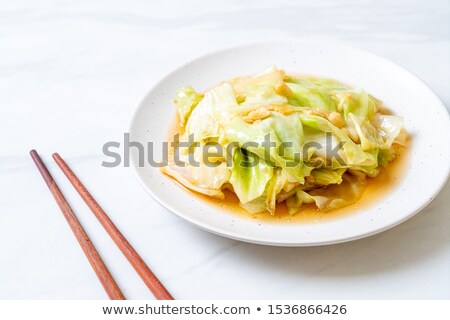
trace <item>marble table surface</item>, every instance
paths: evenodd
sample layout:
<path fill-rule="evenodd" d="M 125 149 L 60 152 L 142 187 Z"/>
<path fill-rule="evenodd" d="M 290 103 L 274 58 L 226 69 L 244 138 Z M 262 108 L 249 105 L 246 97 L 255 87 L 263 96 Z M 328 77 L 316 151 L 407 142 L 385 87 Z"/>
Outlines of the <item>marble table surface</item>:
<path fill-rule="evenodd" d="M 3 2 L 0 9 L 0 136 L 4 139 L 0 151 L 0 299 L 105 299 L 105 294 L 28 154 L 29 149 L 38 149 L 127 297 L 135 299 L 153 299 L 150 293 L 51 160 L 51 153 L 57 151 L 66 159 L 129 240 L 176 297 L 182 299 L 301 299 L 450 298 L 450 184 L 446 186 L 438 197 L 418 215 L 397 227 L 378 235 L 345 244 L 306 248 L 284 248 L 253 245 L 222 238 L 198 229 L 166 211 L 147 195 L 128 168 L 103 168 L 102 145 L 108 141 L 119 141 L 127 130 L 133 110 L 152 85 L 168 72 L 186 61 L 208 52 L 234 45 L 274 39 L 315 39 L 340 42 L 369 50 L 387 57 L 417 73 L 450 107 L 450 2 L 446 0 L 380 1 L 353 0 L 339 1 L 223 1 L 123 1 L 26 0 Z"/>

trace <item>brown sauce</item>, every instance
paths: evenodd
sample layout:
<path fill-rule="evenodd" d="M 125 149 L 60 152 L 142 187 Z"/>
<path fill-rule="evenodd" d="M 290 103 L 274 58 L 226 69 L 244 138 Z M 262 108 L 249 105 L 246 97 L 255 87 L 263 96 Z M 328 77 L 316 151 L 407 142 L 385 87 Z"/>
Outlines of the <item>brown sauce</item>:
<path fill-rule="evenodd" d="M 268 214 L 268 212 L 255 214 L 251 214 L 240 207 L 238 197 L 231 191 L 224 189 L 225 199 L 218 199 L 189 190 L 177 182 L 182 188 L 186 192 L 202 201 L 212 204 L 234 215 L 247 218 L 253 221 L 258 221 L 266 223 L 316 223 L 332 219 L 336 219 L 362 210 L 373 206 L 397 186 L 402 179 L 407 168 L 408 160 L 408 148 L 398 145 L 394 145 L 397 155 L 395 159 L 388 164 L 386 168 L 382 169 L 379 175 L 373 178 L 367 178 L 367 183 L 360 199 L 354 203 L 344 207 L 327 211 L 321 211 L 313 204 L 305 204 L 298 213 L 294 215 L 290 215 L 284 202 L 277 203 L 275 215 Z M 173 136 L 180 131 L 177 116 L 176 119 L 172 125 L 168 135 L 169 141 L 173 141 Z M 337 189 L 343 185 L 336 185 Z"/>
<path fill-rule="evenodd" d="M 397 147 L 398 156 L 383 169 L 379 175 L 373 178 L 367 178 L 367 183 L 360 199 L 354 203 L 344 207 L 327 211 L 321 211 L 313 204 L 307 204 L 302 206 L 301 211 L 294 215 L 289 215 L 287 208 L 284 202 L 277 204 L 275 214 L 271 215 L 267 213 L 250 214 L 239 206 L 239 201 L 236 195 L 232 191 L 225 190 L 225 199 L 222 200 L 210 197 L 190 191 L 186 191 L 202 200 L 215 205 L 231 213 L 254 220 L 263 222 L 280 223 L 314 223 L 337 218 L 360 211 L 361 210 L 373 206 L 386 195 L 397 186 L 403 177 L 403 174 L 407 167 L 407 151 L 405 147 Z M 339 188 L 343 186 L 335 186 Z"/>

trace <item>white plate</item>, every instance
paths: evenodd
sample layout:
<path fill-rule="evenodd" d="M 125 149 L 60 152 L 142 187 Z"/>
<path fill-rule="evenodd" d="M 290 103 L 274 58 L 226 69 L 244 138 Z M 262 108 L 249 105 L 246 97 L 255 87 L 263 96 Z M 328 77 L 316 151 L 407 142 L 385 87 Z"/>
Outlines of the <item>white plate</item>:
<path fill-rule="evenodd" d="M 146 96 L 134 115 L 130 130 L 131 140 L 143 143 L 154 142 L 155 159 L 161 159 L 161 143 L 166 140 L 175 112 L 171 101 L 177 89 L 188 83 L 200 91 L 232 77 L 255 74 L 273 65 L 292 73 L 304 73 L 333 78 L 363 88 L 386 103 L 394 113 L 404 117 L 406 130 L 413 136 L 408 165 L 402 181 L 382 200 L 372 206 L 341 218 L 314 224 L 272 224 L 239 217 L 192 196 L 146 162 L 144 167 L 139 167 L 136 149 L 132 149 L 131 164 L 141 184 L 161 205 L 186 220 L 206 230 L 233 239 L 262 244 L 286 246 L 307 246 L 329 244 L 353 240 L 377 233 L 399 224 L 417 213 L 433 199 L 446 182 L 450 169 L 450 122 L 449 115 L 443 104 L 428 86 L 408 71 L 386 59 L 361 50 L 337 44 L 314 42 L 277 42 L 251 45 L 229 49 L 206 55 L 182 66 L 162 79 Z"/>

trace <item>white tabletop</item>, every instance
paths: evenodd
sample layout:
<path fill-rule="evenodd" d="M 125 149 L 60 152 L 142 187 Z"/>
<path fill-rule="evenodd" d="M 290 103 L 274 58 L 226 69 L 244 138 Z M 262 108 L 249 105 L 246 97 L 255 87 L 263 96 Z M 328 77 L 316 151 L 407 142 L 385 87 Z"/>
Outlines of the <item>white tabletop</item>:
<path fill-rule="evenodd" d="M 102 145 L 108 141 L 120 141 L 127 130 L 133 110 L 152 85 L 168 72 L 184 62 L 203 54 L 224 47 L 269 39 L 314 39 L 343 42 L 381 54 L 410 69 L 426 81 L 449 107 L 450 100 L 450 2 L 446 0 L 426 1 L 302 1 L 252 1 L 245 5 L 239 0 L 216 3 L 209 1 L 130 1 L 125 2 L 56 0 L 3 2 L 0 11 L 0 136 L 4 139 L 0 150 L 0 298 L 67 299 L 102 299 L 107 297 L 27 152 L 34 147 L 40 152 L 127 297 L 152 300 L 152 296 L 88 209 L 51 160 L 51 153 L 57 151 L 64 157 L 121 230 L 177 299 L 267 298 L 274 299 L 450 298 L 450 185 L 446 186 L 438 197 L 418 215 L 397 227 L 376 236 L 344 244 L 307 248 L 284 248 L 253 245 L 226 239 L 202 231 L 169 213 L 148 196 L 135 179 L 130 168 L 103 168 Z"/>

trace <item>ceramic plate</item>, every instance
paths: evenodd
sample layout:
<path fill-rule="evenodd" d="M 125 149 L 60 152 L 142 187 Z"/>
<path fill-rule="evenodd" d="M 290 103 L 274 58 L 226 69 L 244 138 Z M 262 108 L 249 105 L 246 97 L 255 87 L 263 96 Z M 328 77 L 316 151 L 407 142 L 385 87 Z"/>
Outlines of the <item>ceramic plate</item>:
<path fill-rule="evenodd" d="M 175 115 L 174 107 L 171 101 L 177 89 L 188 83 L 201 92 L 224 80 L 238 76 L 255 74 L 271 66 L 275 65 L 289 73 L 303 73 L 333 78 L 352 85 L 362 87 L 385 103 L 394 113 L 403 117 L 406 129 L 412 137 L 408 162 L 400 182 L 384 197 L 374 204 L 337 219 L 332 219 L 316 223 L 270 223 L 233 214 L 190 194 L 145 161 L 144 166 L 139 166 L 136 148 L 132 149 L 131 164 L 142 186 L 163 206 L 180 217 L 206 230 L 222 236 L 254 243 L 285 246 L 307 246 L 329 244 L 353 240 L 371 235 L 395 226 L 416 214 L 434 198 L 446 182 L 450 168 L 450 121 L 448 112 L 440 100 L 427 85 L 407 70 L 384 58 L 361 50 L 337 44 L 314 42 L 276 42 L 250 45 L 220 51 L 203 56 L 180 67 L 165 77 L 151 89 L 134 114 L 130 130 L 131 140 L 146 144 L 153 141 L 154 159 L 161 159 L 161 143 L 166 140 Z"/>

